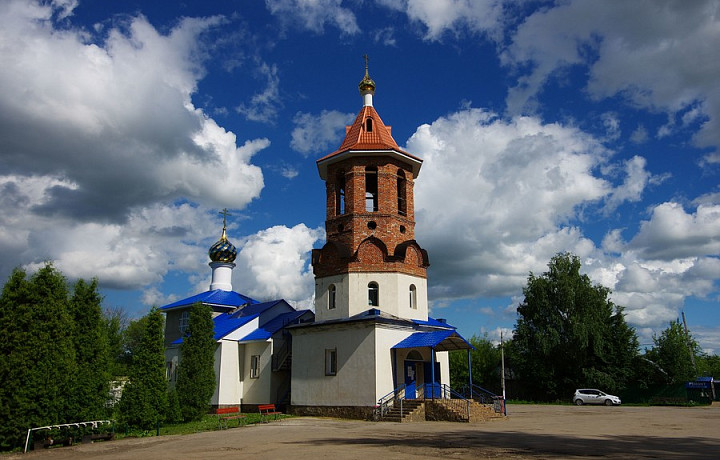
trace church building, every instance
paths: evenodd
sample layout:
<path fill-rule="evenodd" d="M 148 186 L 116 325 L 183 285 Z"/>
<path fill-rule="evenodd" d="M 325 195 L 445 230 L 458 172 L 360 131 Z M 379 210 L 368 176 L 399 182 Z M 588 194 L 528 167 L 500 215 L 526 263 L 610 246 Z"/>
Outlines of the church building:
<path fill-rule="evenodd" d="M 214 360 L 216 388 L 210 403 L 214 409 L 245 406 L 245 410 L 261 404 L 287 402 L 290 392 L 290 335 L 285 327 L 299 322 L 312 320 L 314 314 L 309 310 L 296 310 L 283 299 L 261 302 L 233 291 L 231 277 L 237 252 L 235 246 L 227 239 L 225 223 L 221 237 L 209 250 L 212 278 L 210 290 L 164 306 L 160 310 L 166 314 L 165 338 L 167 375 L 171 384 L 175 383 L 177 376 L 177 367 L 181 363 L 180 346 L 188 326 L 189 312 L 194 304 L 199 303 L 211 306 L 213 312 L 214 338 L 217 343 Z"/>
<path fill-rule="evenodd" d="M 312 251 L 312 264 L 315 277 L 315 321 L 288 327 L 292 335 L 291 404 L 295 413 L 339 415 L 356 418 L 370 418 L 382 397 L 400 392 L 405 399 L 441 396 L 450 383 L 448 350 L 472 348 L 451 326 L 428 316 L 427 280 L 428 254 L 415 239 L 415 226 L 413 189 L 423 161 L 400 148 L 392 136 L 391 127 L 384 124 L 373 104 L 376 84 L 369 76 L 366 62 L 365 75 L 359 85 L 363 106 L 352 125 L 346 128 L 346 135 L 339 149 L 318 160 L 317 167 L 326 189 L 326 245 Z"/>
<path fill-rule="evenodd" d="M 469 350 L 473 347 L 443 320 L 430 318 L 427 293 L 428 254 L 415 239 L 414 188 L 423 160 L 400 148 L 372 104 L 376 86 L 369 76 L 366 62 L 365 75 L 359 85 L 363 105 L 339 148 L 316 162 L 326 190 L 326 242 L 322 248 L 312 250 L 312 263 L 315 280 L 315 311 L 297 310 L 283 300 L 260 302 L 232 290 L 231 276 L 237 251 L 227 238 L 225 224 L 221 238 L 209 250 L 212 279 L 210 290 L 160 308 L 167 314 L 165 340 L 169 381 L 175 381 L 177 365 L 181 363 L 180 349 L 192 305 L 199 302 L 212 306 L 217 344 L 215 355 L 216 390 L 211 402 L 215 409 L 238 406 L 245 412 L 257 404 L 279 404 L 292 413 L 369 419 L 377 416 L 378 409 L 399 401 L 450 399 L 449 350 Z M 463 409 L 470 419 L 470 403 Z"/>

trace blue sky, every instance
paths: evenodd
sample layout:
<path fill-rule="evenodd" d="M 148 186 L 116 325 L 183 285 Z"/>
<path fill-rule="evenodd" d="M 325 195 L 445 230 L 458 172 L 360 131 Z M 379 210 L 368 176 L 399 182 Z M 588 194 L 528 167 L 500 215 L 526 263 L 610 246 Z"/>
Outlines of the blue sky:
<path fill-rule="evenodd" d="M 466 336 L 487 333 L 491 340 L 511 331 L 529 272 L 542 273 L 552 255 L 566 250 L 579 255 L 590 278 L 610 288 L 645 345 L 684 310 L 692 333 L 707 352 L 720 351 L 720 152 L 720 4 L 716 1 L 571 1 L 371 0 L 162 1 L 6 0 L 0 3 L 0 255 L 0 275 L 4 280 L 17 265 L 31 271 L 51 259 L 69 279 L 98 277 L 108 307 L 123 307 L 133 315 L 209 288 L 208 247 L 219 238 L 223 222 L 217 211 L 229 207 L 228 236 L 239 250 L 233 288 L 260 300 L 282 297 L 301 308 L 312 305 L 313 279 L 308 252 L 324 243 L 324 188 L 314 161 L 337 148 L 363 102 L 356 87 L 364 72 L 363 54 L 370 55 L 370 74 L 377 84 L 374 105 L 401 147 L 425 160 L 415 185 L 416 239 L 430 253 L 429 292 L 433 317 L 445 317 Z"/>

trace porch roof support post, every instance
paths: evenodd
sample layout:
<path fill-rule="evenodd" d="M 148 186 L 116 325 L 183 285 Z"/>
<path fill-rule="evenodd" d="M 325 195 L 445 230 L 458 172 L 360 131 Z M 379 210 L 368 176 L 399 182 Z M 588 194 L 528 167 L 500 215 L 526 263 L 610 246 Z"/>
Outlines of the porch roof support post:
<path fill-rule="evenodd" d="M 435 347 L 431 347 L 431 385 L 432 399 L 434 402 L 435 390 L 434 392 L 435 384 Z"/>
<path fill-rule="evenodd" d="M 396 390 L 398 388 L 397 379 L 397 349 L 393 348 L 392 349 L 391 360 L 392 372 L 393 386 L 393 390 Z"/>
<path fill-rule="evenodd" d="M 473 398 L 473 385 L 472 376 L 471 355 L 471 351 L 468 347 L 467 351 L 468 367 L 469 378 L 470 396 L 471 401 Z"/>

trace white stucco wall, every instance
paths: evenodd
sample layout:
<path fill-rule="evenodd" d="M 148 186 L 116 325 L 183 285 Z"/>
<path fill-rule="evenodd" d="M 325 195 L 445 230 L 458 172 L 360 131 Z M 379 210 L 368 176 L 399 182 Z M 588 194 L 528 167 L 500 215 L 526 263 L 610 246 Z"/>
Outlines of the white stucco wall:
<path fill-rule="evenodd" d="M 218 345 L 215 358 L 216 366 L 216 389 L 217 401 L 212 404 L 223 405 L 239 405 L 242 395 L 242 390 L 239 372 L 238 343 L 234 341 L 221 340 Z M 217 365 L 219 361 L 219 368 Z"/>
<path fill-rule="evenodd" d="M 379 287 L 379 305 L 375 307 L 387 313 L 403 318 L 422 320 L 428 320 L 427 282 L 425 278 L 399 273 L 372 272 L 374 273 L 352 273 L 315 279 L 315 309 L 316 321 L 323 321 L 350 317 L 374 307 L 368 306 L 368 283 L 375 281 Z M 328 310 L 328 289 L 332 283 L 336 288 L 336 309 Z M 411 284 L 416 286 L 416 309 L 410 308 L 409 292 Z"/>
<path fill-rule="evenodd" d="M 272 392 L 272 357 L 273 349 L 271 341 L 263 341 L 261 342 L 249 342 L 244 344 L 244 368 L 242 371 L 243 389 L 242 402 L 245 404 L 263 404 L 275 402 L 275 396 Z M 259 374 L 259 378 L 250 378 L 250 369 L 253 355 L 260 355 Z"/>
<path fill-rule="evenodd" d="M 314 328 L 310 334 L 308 330 L 297 330 L 293 334 L 292 390 L 292 405 L 325 406 L 373 406 L 376 400 L 375 341 L 373 323 L 366 323 L 362 325 L 346 326 L 324 329 Z M 337 349 L 337 375 L 325 375 L 325 353 L 327 349 Z"/>
<path fill-rule="evenodd" d="M 378 400 L 404 383 L 404 362 L 411 349 L 400 349 L 393 351 L 392 347 L 413 333 L 415 330 L 380 323 L 364 322 L 293 330 L 292 404 L 302 406 L 374 406 Z M 325 376 L 325 349 L 337 349 L 338 361 L 338 371 L 336 376 Z M 437 352 L 435 359 L 440 365 L 440 382 L 449 386 L 449 358 L 447 352 Z M 425 363 L 431 361 L 431 348 L 416 348 Z M 429 383 L 432 377 L 422 375 L 422 362 L 419 367 L 418 384 Z M 393 356 L 394 352 L 396 361 L 393 376 Z"/>
<path fill-rule="evenodd" d="M 375 402 L 389 393 L 404 383 L 403 370 L 403 360 L 400 355 L 406 350 L 401 350 L 393 351 L 392 347 L 413 333 L 414 331 L 405 329 L 389 328 L 380 326 L 377 330 L 375 339 L 377 354 L 376 358 L 377 368 L 376 375 L 377 389 Z M 397 362 L 395 368 L 395 377 L 396 381 L 393 380 L 393 353 L 395 353 Z"/>

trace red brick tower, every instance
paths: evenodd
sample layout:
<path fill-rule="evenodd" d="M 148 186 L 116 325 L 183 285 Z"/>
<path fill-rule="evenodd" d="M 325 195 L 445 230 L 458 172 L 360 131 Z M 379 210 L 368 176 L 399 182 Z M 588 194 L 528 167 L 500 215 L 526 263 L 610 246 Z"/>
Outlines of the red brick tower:
<path fill-rule="evenodd" d="M 400 149 L 391 134 L 391 127 L 385 125 L 373 106 L 375 83 L 369 76 L 366 62 L 365 76 L 359 84 L 364 104 L 352 125 L 346 128 L 346 136 L 339 149 L 317 161 L 320 177 L 326 182 L 326 226 L 327 242 L 323 248 L 313 251 L 312 261 L 316 282 L 316 319 L 321 320 L 346 318 L 374 307 L 398 317 L 427 320 L 426 269 L 429 265 L 427 253 L 414 240 L 415 221 L 414 214 L 413 186 L 422 164 L 422 160 Z"/>

